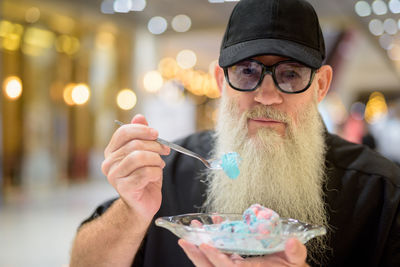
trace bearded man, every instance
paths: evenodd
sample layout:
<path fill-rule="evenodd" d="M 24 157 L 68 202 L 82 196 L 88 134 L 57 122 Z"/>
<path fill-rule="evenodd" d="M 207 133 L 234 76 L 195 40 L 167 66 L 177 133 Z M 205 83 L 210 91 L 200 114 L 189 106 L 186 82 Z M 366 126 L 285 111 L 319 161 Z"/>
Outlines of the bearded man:
<path fill-rule="evenodd" d="M 158 135 L 157 131 L 149 126 L 143 115 L 136 115 L 129 125 L 122 126 L 114 134 L 106 149 L 102 170 L 121 197 L 105 203 L 80 227 L 72 249 L 71 266 L 303 266 L 309 265 L 338 266 L 398 266 L 400 262 L 400 170 L 395 164 L 363 146 L 350 143 L 327 132 L 319 115 L 317 105 L 327 94 L 332 77 L 332 68 L 322 64 L 325 57 L 325 47 L 318 19 L 312 6 L 303 0 L 241 0 L 232 12 L 222 43 L 218 65 L 215 70 L 215 76 L 222 94 L 215 132 L 200 132 L 178 141 L 179 144 L 203 156 L 217 157 L 226 152 L 235 151 L 241 156 L 240 173 L 236 179 L 229 179 L 222 171 L 206 170 L 200 161 L 175 152 L 155 141 Z M 259 203 L 276 211 L 282 216 L 324 226 L 328 235 L 314 239 L 305 245 L 293 237 L 286 242 L 284 251 L 257 257 L 226 255 L 208 244 L 195 245 L 177 238 L 171 233 L 154 225 L 154 218 L 202 211 L 210 212 L 241 213 L 253 203 Z"/>

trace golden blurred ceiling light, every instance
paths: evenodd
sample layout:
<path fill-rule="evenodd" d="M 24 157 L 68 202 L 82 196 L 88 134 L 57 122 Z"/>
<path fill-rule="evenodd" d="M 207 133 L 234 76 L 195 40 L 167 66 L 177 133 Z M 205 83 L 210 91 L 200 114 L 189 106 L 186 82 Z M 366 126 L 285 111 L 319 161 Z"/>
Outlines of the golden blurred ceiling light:
<path fill-rule="evenodd" d="M 181 81 L 184 87 L 190 91 L 190 85 L 193 78 L 195 74 L 195 71 L 191 69 L 179 69 L 177 75 L 177 79 Z"/>
<path fill-rule="evenodd" d="M 21 41 L 21 37 L 24 31 L 24 30 L 23 26 L 19 24 L 15 24 L 5 20 L 4 20 L 0 22 L 0 37 L 3 37 L 3 41 L 0 43 L 3 48 L 10 51 L 15 51 L 19 49 Z"/>
<path fill-rule="evenodd" d="M 35 7 L 32 7 L 28 9 L 27 10 L 25 13 L 25 20 L 29 23 L 34 23 L 38 21 L 40 17 L 40 12 L 39 8 Z"/>
<path fill-rule="evenodd" d="M 166 79 L 171 79 L 176 78 L 179 68 L 175 59 L 170 57 L 166 57 L 161 60 L 158 65 L 158 69 L 162 76 L 163 77 Z"/>
<path fill-rule="evenodd" d="M 161 88 L 163 84 L 163 79 L 161 75 L 158 71 L 150 71 L 146 73 L 143 80 L 144 87 L 147 92 L 154 93 L 158 92 Z"/>
<path fill-rule="evenodd" d="M 36 27 L 28 27 L 25 33 L 24 39 L 25 43 L 42 48 L 48 48 L 52 46 L 54 41 L 55 37 L 54 33 L 50 31 Z"/>
<path fill-rule="evenodd" d="M 70 55 L 72 55 L 79 51 L 80 46 L 80 42 L 79 41 L 76 37 L 67 35 L 62 35 L 58 37 L 57 38 L 55 44 L 57 52 L 64 53 Z"/>
<path fill-rule="evenodd" d="M 74 105 L 75 104 L 72 98 L 72 92 L 73 88 L 77 85 L 74 83 L 70 83 L 66 85 L 63 92 L 63 98 L 66 104 L 70 106 Z"/>
<path fill-rule="evenodd" d="M 135 106 L 137 102 L 137 97 L 135 93 L 130 89 L 126 88 L 127 89 L 123 89 L 118 93 L 117 98 L 117 103 L 118 107 L 124 110 L 129 110 L 135 107 Z"/>
<path fill-rule="evenodd" d="M 38 56 L 42 53 L 47 49 L 51 48 L 54 42 L 55 36 L 53 32 L 43 29 L 36 27 L 29 27 L 26 31 L 24 37 L 24 43 L 22 49 L 25 54 L 33 56 Z"/>
<path fill-rule="evenodd" d="M 82 105 L 88 102 L 88 101 L 90 97 L 90 91 L 89 86 L 83 83 L 80 83 L 75 86 L 74 86 L 72 90 L 71 95 L 73 102 L 77 105 Z"/>
<path fill-rule="evenodd" d="M 16 76 L 9 76 L 4 80 L 3 85 L 4 92 L 7 98 L 14 100 L 18 99 L 21 96 L 22 92 L 22 82 L 20 78 Z"/>
<path fill-rule="evenodd" d="M 204 90 L 204 86 L 205 77 L 204 72 L 200 71 L 195 71 L 192 79 L 188 88 L 190 92 L 196 95 L 200 96 L 205 94 Z"/>

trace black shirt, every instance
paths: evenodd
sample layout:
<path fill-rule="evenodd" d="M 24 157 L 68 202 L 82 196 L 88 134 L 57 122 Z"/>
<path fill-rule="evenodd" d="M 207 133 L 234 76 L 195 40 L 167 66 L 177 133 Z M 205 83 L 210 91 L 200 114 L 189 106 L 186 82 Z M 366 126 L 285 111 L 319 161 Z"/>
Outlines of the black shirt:
<path fill-rule="evenodd" d="M 327 181 L 325 187 L 325 199 L 332 233 L 328 244 L 332 249 L 327 266 L 400 266 L 400 170 L 398 166 L 367 147 L 361 145 L 350 143 L 335 135 L 326 133 L 326 142 L 328 149 L 326 156 Z M 166 164 L 164 174 L 162 191 L 163 195 L 162 206 L 154 218 L 188 213 L 199 212 L 205 197 L 206 184 L 201 180 L 204 167 L 200 161 L 173 151 L 165 158 Z M 194 266 L 177 243 L 178 238 L 166 229 L 155 226 L 153 221 L 132 266 Z M 177 142 L 181 145 L 205 157 L 209 156 L 213 143 L 211 132 L 202 132 L 190 136 Z M 98 207 L 94 213 L 86 222 L 100 215 L 111 205 L 114 200 L 110 200 Z"/>

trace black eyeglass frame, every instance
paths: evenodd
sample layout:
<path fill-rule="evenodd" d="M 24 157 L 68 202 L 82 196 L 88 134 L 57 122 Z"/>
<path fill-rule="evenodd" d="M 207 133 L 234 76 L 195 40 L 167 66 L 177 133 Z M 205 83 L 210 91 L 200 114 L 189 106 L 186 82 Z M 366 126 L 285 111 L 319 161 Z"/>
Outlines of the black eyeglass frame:
<path fill-rule="evenodd" d="M 314 78 L 315 74 L 318 70 L 318 69 L 310 67 L 307 66 L 297 61 L 293 60 L 284 60 L 268 66 L 257 60 L 253 59 L 246 59 L 242 61 L 252 61 L 257 63 L 263 67 L 262 72 L 259 80 L 257 84 L 251 89 L 244 89 L 238 88 L 232 85 L 229 79 L 228 71 L 228 67 L 229 68 L 237 64 L 237 63 L 230 66 L 226 67 L 223 68 L 226 81 L 228 81 L 228 83 L 233 89 L 244 92 L 250 92 L 255 90 L 261 85 L 264 78 L 266 74 L 270 74 L 272 77 L 275 85 L 278 89 L 280 91 L 284 93 L 291 94 L 296 94 L 301 93 L 307 90 L 311 85 Z M 306 87 L 303 89 L 299 91 L 291 92 L 293 91 L 286 91 L 281 88 L 280 87 L 275 77 L 275 70 L 278 65 L 284 64 L 285 63 L 294 63 L 301 64 L 311 69 L 310 78 L 308 83 Z"/>

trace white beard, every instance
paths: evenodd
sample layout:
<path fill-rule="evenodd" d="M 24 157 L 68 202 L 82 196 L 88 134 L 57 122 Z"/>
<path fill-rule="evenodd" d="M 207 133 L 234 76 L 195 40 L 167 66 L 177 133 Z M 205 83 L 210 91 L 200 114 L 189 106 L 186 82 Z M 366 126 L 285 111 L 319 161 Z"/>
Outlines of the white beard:
<path fill-rule="evenodd" d="M 257 203 L 274 210 L 282 217 L 287 217 L 297 219 L 309 223 L 327 226 L 327 218 L 323 195 L 325 143 L 324 138 L 324 128 L 318 112 L 316 97 L 313 104 L 299 114 L 297 127 L 289 116 L 271 107 L 260 105 L 240 115 L 237 101 L 224 94 L 221 99 L 218 121 L 216 127 L 216 144 L 214 152 L 214 157 L 233 151 L 237 152 L 242 159 L 239 167 L 240 175 L 235 179 L 230 179 L 221 171 L 210 171 L 207 176 L 209 187 L 207 193 L 207 199 L 204 205 L 205 212 L 241 213 L 252 204 Z M 266 128 L 259 129 L 255 135 L 249 137 L 247 125 L 247 119 L 254 117 L 266 117 L 278 119 L 287 123 L 287 129 L 284 136 L 279 135 L 275 130 Z M 311 250 L 320 255 L 324 245 L 323 237 L 318 241 L 314 241 Z"/>

